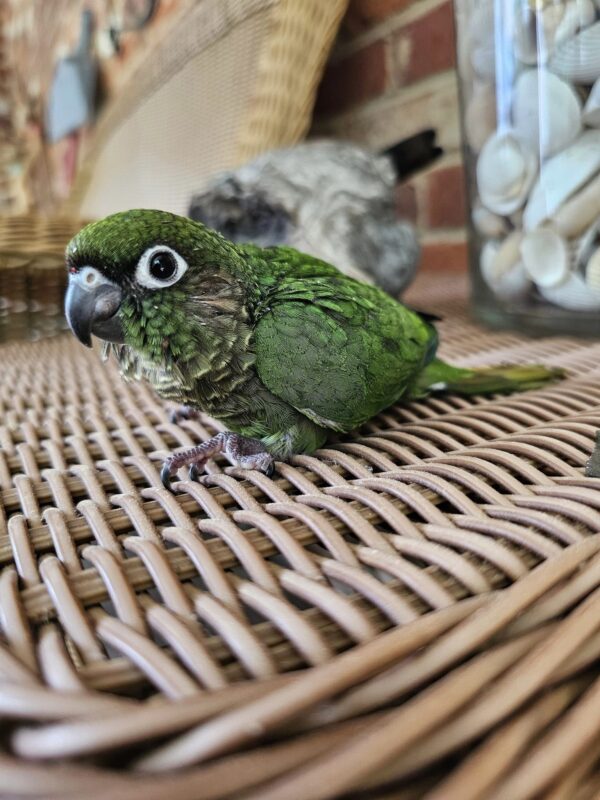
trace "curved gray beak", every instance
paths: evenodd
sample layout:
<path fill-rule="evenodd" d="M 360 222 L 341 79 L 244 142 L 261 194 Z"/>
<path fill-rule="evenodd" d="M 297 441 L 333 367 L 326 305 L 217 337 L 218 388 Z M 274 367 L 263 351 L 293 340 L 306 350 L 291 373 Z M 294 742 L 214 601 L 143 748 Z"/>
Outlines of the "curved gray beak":
<path fill-rule="evenodd" d="M 124 343 L 124 336 L 119 313 L 122 297 L 121 288 L 111 283 L 103 282 L 88 286 L 75 275 L 69 275 L 69 282 L 65 299 L 65 313 L 70 329 L 83 345 L 92 347 L 91 336 L 93 334 L 106 341 L 118 343 Z"/>

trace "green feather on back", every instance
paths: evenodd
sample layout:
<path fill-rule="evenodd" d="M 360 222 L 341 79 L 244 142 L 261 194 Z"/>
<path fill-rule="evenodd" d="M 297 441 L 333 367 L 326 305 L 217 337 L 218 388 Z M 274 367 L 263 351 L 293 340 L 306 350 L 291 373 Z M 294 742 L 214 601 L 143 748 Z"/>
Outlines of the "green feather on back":
<path fill-rule="evenodd" d="M 273 248 L 263 253 L 269 255 L 264 270 L 270 279 L 279 263 L 285 262 L 285 267 L 279 271 L 277 284 L 262 302 L 265 309 L 255 327 L 256 368 L 263 383 L 276 395 L 318 424 L 336 431 L 350 431 L 401 397 L 409 390 L 423 366 L 429 343 L 434 335 L 433 329 L 415 313 L 406 309 L 376 287 L 359 283 L 343 275 L 330 265 L 288 248 Z"/>

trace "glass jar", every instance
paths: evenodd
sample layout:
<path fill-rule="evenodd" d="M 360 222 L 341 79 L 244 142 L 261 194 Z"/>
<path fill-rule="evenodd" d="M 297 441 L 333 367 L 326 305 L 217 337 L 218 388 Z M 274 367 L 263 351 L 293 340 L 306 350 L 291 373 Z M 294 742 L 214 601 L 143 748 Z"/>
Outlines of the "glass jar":
<path fill-rule="evenodd" d="M 600 335 L 600 0 L 455 0 L 463 136 L 470 202 L 470 251 L 474 314 L 494 327 L 513 327 L 530 332 Z"/>

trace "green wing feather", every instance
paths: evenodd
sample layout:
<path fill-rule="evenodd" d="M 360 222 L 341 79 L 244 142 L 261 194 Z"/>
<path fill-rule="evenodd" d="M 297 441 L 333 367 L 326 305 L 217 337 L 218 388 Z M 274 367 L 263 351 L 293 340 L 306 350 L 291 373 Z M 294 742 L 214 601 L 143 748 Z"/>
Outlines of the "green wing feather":
<path fill-rule="evenodd" d="M 254 333 L 257 371 L 261 380 L 270 391 L 320 426 L 342 432 L 350 431 L 409 392 L 423 366 L 433 355 L 435 331 L 428 323 L 375 287 L 352 280 L 327 263 L 288 248 L 272 248 L 267 251 L 268 261 L 258 272 L 260 284 L 266 288 L 262 302 L 256 310 L 257 321 Z"/>

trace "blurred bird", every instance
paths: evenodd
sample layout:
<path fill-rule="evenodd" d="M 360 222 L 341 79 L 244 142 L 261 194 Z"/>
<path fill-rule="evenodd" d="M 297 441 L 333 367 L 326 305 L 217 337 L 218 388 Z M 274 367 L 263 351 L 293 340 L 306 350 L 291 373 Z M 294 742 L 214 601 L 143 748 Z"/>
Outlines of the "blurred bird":
<path fill-rule="evenodd" d="M 218 231 L 235 243 L 252 243 L 262 246 L 288 245 L 334 264 L 351 277 L 375 283 L 392 295 L 399 295 L 413 279 L 421 253 L 415 228 L 408 222 L 399 220 L 396 209 L 395 188 L 398 180 L 404 180 L 439 157 L 442 151 L 435 143 L 435 131 L 427 130 L 401 142 L 383 153 L 377 154 L 351 143 L 331 140 L 306 142 L 290 148 L 268 152 L 236 170 L 218 173 L 203 190 L 193 197 L 188 213 L 190 217 Z"/>

